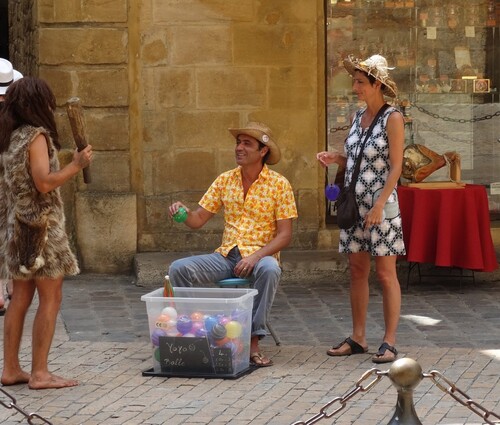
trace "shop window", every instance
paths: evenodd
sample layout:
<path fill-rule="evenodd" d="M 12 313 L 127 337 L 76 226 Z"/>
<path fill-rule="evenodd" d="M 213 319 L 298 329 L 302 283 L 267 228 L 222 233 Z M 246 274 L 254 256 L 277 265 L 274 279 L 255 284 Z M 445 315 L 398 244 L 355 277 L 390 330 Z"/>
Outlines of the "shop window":
<path fill-rule="evenodd" d="M 487 187 L 491 215 L 496 218 L 500 212 L 500 54 L 500 0 L 326 0 L 327 70 L 327 150 L 342 150 L 352 113 L 362 105 L 351 92 L 351 78 L 342 65 L 342 58 L 351 53 L 362 59 L 374 54 L 381 54 L 386 57 L 390 66 L 395 68 L 391 73 L 399 88 L 399 95 L 396 104 L 406 116 L 406 145 L 413 143 L 422 144 L 440 154 L 451 151 L 459 152 L 461 159 L 461 180 L 468 183 L 480 184 Z M 447 166 L 432 175 L 429 180 L 444 180 L 449 178 Z M 329 203 L 327 216 L 334 216 L 333 203 Z M 329 169 L 329 181 L 334 178 L 335 170 Z"/>

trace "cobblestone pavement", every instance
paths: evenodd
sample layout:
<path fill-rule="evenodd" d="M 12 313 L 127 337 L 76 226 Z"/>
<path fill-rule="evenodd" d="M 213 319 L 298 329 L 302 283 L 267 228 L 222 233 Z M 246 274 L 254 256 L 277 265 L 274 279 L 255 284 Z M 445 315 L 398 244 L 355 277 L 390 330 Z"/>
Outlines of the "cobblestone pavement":
<path fill-rule="evenodd" d="M 274 367 L 258 369 L 238 379 L 167 378 L 142 376 L 142 371 L 153 367 L 145 303 L 139 297 L 153 289 L 134 286 L 134 276 L 108 276 L 82 275 L 65 281 L 63 304 L 50 357 L 50 366 L 55 373 L 78 379 L 81 385 L 69 389 L 33 391 L 22 385 L 2 388 L 15 398 L 18 407 L 29 413 L 34 412 L 54 424 L 218 424 L 270 424 L 283 425 L 310 418 L 327 402 L 352 390 L 363 374 L 375 366 L 370 359 L 380 343 L 383 335 L 382 297 L 376 283 L 372 283 L 368 321 L 369 354 L 340 358 L 327 357 L 325 352 L 330 345 L 342 339 L 350 333 L 350 315 L 347 274 L 336 273 L 312 282 L 286 282 L 280 286 L 273 308 L 271 322 L 282 340 L 282 346 L 276 346 L 270 336 L 263 340 L 263 351 L 274 359 Z M 496 276 L 476 274 L 475 282 L 438 277 L 412 283 L 408 290 L 403 289 L 403 306 L 397 346 L 402 356 L 417 360 L 425 373 L 436 369 L 487 410 L 500 414 L 500 281 Z M 319 424 L 346 424 L 369 425 L 389 423 L 395 409 L 397 393 L 389 378 L 383 376 L 369 391 L 357 393 L 333 418 L 320 420 Z M 430 378 L 424 378 L 414 392 L 416 411 L 423 424 L 479 424 L 482 419 L 440 389 Z M 0 405 L 0 424 L 29 423 L 23 414 Z M 30 368 L 30 329 L 34 309 L 30 313 L 22 349 L 22 364 Z M 378 370 L 387 371 L 391 365 L 378 365 Z M 0 393 L 0 401 L 7 403 L 11 401 Z"/>

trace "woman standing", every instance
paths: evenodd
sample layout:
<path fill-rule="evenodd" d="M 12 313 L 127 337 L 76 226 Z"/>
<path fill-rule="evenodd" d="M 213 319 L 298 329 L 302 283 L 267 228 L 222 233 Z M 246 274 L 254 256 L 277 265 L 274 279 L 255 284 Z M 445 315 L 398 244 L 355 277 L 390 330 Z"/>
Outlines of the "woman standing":
<path fill-rule="evenodd" d="M 402 169 L 404 141 L 404 121 L 401 113 L 393 107 L 388 107 L 377 120 L 362 152 L 360 173 L 356 182 L 356 196 L 361 218 L 352 228 L 340 232 L 339 252 L 347 253 L 349 258 L 350 278 L 350 297 L 353 329 L 352 335 L 329 350 L 327 354 L 331 356 L 343 356 L 368 352 L 366 336 L 366 321 L 369 298 L 369 278 L 371 255 L 375 260 L 376 274 L 383 291 L 383 309 L 385 325 L 385 333 L 379 350 L 371 359 L 376 363 L 384 363 L 394 361 L 398 355 L 395 346 L 401 303 L 401 292 L 396 270 L 396 260 L 398 255 L 404 255 L 405 251 L 396 188 Z M 367 105 L 357 111 L 353 118 L 349 134 L 346 140 L 343 154 L 335 152 L 319 152 L 316 157 L 324 167 L 336 162 L 341 170 L 345 168 L 346 183 L 350 181 L 360 146 L 368 129 L 385 103 L 384 96 L 397 97 L 397 87 L 388 74 L 387 60 L 378 54 L 362 61 L 351 56 L 344 60 L 344 66 L 353 78 L 353 92 Z"/>
<path fill-rule="evenodd" d="M 0 196 L 6 207 L 5 212 L 0 218 L 0 234 L 6 235 L 6 239 L 0 241 L 0 278 L 11 278 L 13 282 L 13 296 L 5 315 L 4 332 L 4 367 L 1 379 L 3 385 L 28 383 L 30 389 L 58 388 L 78 385 L 77 381 L 60 377 L 48 371 L 48 357 L 62 298 L 63 276 L 77 274 L 79 270 L 76 259 L 70 249 L 65 229 L 65 220 L 59 187 L 89 164 L 92 158 L 91 145 L 80 152 L 75 151 L 72 162 L 60 170 L 57 153 L 60 148 L 54 116 L 57 101 L 47 83 L 38 78 L 26 77 L 15 82 L 8 88 L 0 116 L 0 157 L 2 174 L 0 178 Z M 34 321 L 32 335 L 32 363 L 31 374 L 20 367 L 19 353 L 25 318 L 36 290 L 38 294 L 39 304 Z"/>
<path fill-rule="evenodd" d="M 1 108 L 7 88 L 15 81 L 23 77 L 21 73 L 14 69 L 11 63 L 7 59 L 0 58 L 0 108 Z M 6 308 L 5 310 L 4 287 L 7 292 L 8 296 L 10 297 L 12 291 L 11 288 L 11 284 L 10 280 L 0 279 L 0 316 L 4 316 Z M 0 216 L 3 212 L 4 204 L 0 202 Z M 4 239 L 4 235 L 0 235 L 0 238 Z M 2 173 L 0 163 L 0 174 Z"/>

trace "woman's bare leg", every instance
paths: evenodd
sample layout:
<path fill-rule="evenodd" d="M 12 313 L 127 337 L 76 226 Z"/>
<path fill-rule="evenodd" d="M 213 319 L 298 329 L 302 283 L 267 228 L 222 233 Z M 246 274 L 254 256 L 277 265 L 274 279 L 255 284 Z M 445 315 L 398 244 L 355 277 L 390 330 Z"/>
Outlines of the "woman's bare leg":
<path fill-rule="evenodd" d="M 359 252 L 361 253 L 350 254 L 349 257 L 350 272 L 351 276 L 350 283 L 350 297 L 352 316 L 353 332 L 351 338 L 363 347 L 367 347 L 366 336 L 366 321 L 369 299 L 369 284 L 368 280 L 370 272 L 370 254 L 366 252 Z"/>
<path fill-rule="evenodd" d="M 22 370 L 19 361 L 19 353 L 26 314 L 32 302 L 35 290 L 35 284 L 33 280 L 14 280 L 12 283 L 14 289 L 10 303 L 5 315 L 4 324 L 4 367 L 1 379 L 2 385 L 12 385 L 29 382 L 30 374 Z"/>
<path fill-rule="evenodd" d="M 369 297 L 369 288 L 368 279 L 370 271 L 370 254 L 366 252 L 359 252 L 361 253 L 349 254 L 350 280 L 350 297 L 352 320 L 353 328 L 351 338 L 354 342 L 358 344 L 365 350 L 367 346 L 366 337 L 366 321 Z M 334 356 L 339 356 L 352 354 L 352 350 L 347 342 L 338 347 L 328 350 L 327 354 Z"/>
<path fill-rule="evenodd" d="M 401 303 L 401 289 L 396 270 L 396 256 L 384 256 L 382 257 L 375 257 L 377 278 L 382 288 L 383 298 L 383 306 L 385 326 L 385 332 L 383 341 L 392 346 L 396 345 L 396 335 L 400 317 Z"/>
<path fill-rule="evenodd" d="M 36 279 L 35 282 L 39 297 L 39 305 L 33 324 L 32 371 L 28 386 L 32 389 L 60 388 L 78 385 L 77 381 L 60 377 L 49 372 L 48 367 L 48 357 L 53 338 L 55 331 L 56 323 L 62 299 L 62 291 L 63 277 L 55 279 Z"/>

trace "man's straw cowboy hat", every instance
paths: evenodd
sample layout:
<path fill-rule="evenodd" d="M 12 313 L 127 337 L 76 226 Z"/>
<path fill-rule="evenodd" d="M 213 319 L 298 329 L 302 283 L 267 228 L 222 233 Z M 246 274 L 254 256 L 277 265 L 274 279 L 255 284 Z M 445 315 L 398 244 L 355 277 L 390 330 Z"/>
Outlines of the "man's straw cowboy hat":
<path fill-rule="evenodd" d="M 256 122 L 249 122 L 245 127 L 241 128 L 232 128 L 228 130 L 236 139 L 240 134 L 244 134 L 252 137 L 263 143 L 265 146 L 269 147 L 270 154 L 267 160 L 267 164 L 272 165 L 278 163 L 280 159 L 281 155 L 279 147 L 273 139 L 272 133 L 269 127 L 262 123 Z"/>

